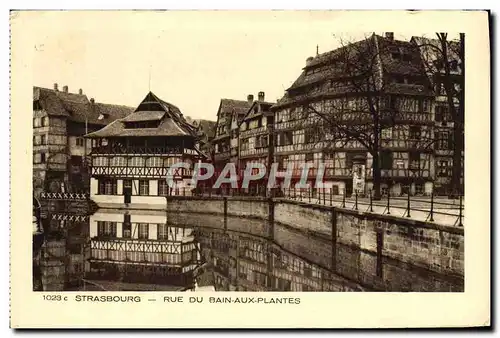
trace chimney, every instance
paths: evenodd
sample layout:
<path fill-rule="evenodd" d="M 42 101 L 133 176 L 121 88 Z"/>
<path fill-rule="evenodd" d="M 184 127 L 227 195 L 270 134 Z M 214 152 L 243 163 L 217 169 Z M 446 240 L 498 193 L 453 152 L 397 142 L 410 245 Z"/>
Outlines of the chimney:
<path fill-rule="evenodd" d="M 393 41 L 394 39 L 394 33 L 392 32 L 386 32 L 385 35 L 385 37 L 389 40 Z"/>
<path fill-rule="evenodd" d="M 265 93 L 261 91 L 261 92 L 258 93 L 258 100 L 260 101 L 264 101 L 265 95 Z"/>
<path fill-rule="evenodd" d="M 63 91 L 66 93 L 68 93 L 68 86 L 64 85 L 66 86 L 63 86 Z"/>
<path fill-rule="evenodd" d="M 57 91 L 58 91 L 58 83 L 54 83 L 54 90 Z"/>
<path fill-rule="evenodd" d="M 90 100 L 91 104 L 94 104 L 95 102 L 94 98 L 91 98 Z"/>
<path fill-rule="evenodd" d="M 254 99 L 254 96 L 251 94 L 250 94 L 247 96 L 247 100 L 249 104 L 253 103 Z"/>
<path fill-rule="evenodd" d="M 83 90 L 81 89 L 79 89 L 79 95 L 83 95 Z"/>

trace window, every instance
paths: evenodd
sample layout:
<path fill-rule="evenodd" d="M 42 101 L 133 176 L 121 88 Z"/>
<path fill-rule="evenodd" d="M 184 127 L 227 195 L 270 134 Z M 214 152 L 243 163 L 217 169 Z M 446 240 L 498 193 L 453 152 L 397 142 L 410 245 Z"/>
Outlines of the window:
<path fill-rule="evenodd" d="M 412 140 L 416 140 L 420 139 L 421 135 L 421 128 L 418 126 L 410 126 L 409 131 L 409 139 Z"/>
<path fill-rule="evenodd" d="M 158 183 L 158 195 L 161 196 L 165 196 L 169 195 L 169 187 L 166 181 L 167 180 L 159 180 Z"/>
<path fill-rule="evenodd" d="M 145 196 L 149 195 L 149 181 L 147 180 L 139 180 L 139 195 Z"/>
<path fill-rule="evenodd" d="M 381 138 L 384 140 L 388 140 L 392 139 L 392 136 L 393 132 L 392 128 L 381 129 Z"/>
<path fill-rule="evenodd" d="M 425 112 L 429 112 L 430 110 L 429 100 L 424 99 L 423 101 L 422 99 L 422 109 L 423 107 L 422 111 Z"/>
<path fill-rule="evenodd" d="M 304 133 L 304 143 L 311 143 L 318 142 L 319 140 L 319 134 L 318 130 L 308 129 L 306 129 Z"/>
<path fill-rule="evenodd" d="M 40 125 L 40 119 L 38 118 L 33 118 L 33 127 L 39 127 Z"/>
<path fill-rule="evenodd" d="M 424 185 L 421 183 L 416 183 L 415 186 L 415 195 L 423 195 L 424 193 Z"/>
<path fill-rule="evenodd" d="M 117 180 L 115 179 L 99 179 L 98 194 L 109 195 L 116 195 L 117 193 Z"/>
<path fill-rule="evenodd" d="M 167 225 L 165 224 L 158 224 L 157 227 L 157 239 L 160 240 L 164 240 L 168 239 Z"/>
<path fill-rule="evenodd" d="M 79 137 L 77 138 L 76 139 L 76 146 L 78 146 L 83 147 L 84 145 L 84 138 Z"/>
<path fill-rule="evenodd" d="M 98 230 L 98 236 L 111 237 L 116 237 L 117 233 L 117 223 L 115 222 L 103 221 L 99 221 L 97 222 Z"/>
<path fill-rule="evenodd" d="M 437 176 L 440 177 L 446 177 L 451 176 L 450 173 L 451 170 L 450 169 L 449 162 L 446 160 L 440 160 L 439 162 L 438 160 Z"/>
<path fill-rule="evenodd" d="M 172 165 L 181 161 L 180 158 L 174 157 L 169 157 L 165 159 L 164 160 L 164 164 L 162 164 L 166 167 L 171 167 Z M 219 150 L 221 150 L 221 145 L 219 145 Z"/>
<path fill-rule="evenodd" d="M 122 231 L 122 237 L 125 238 L 131 238 L 131 227 L 130 216 L 129 214 L 125 214 L 124 217 L 124 219 Z"/>
<path fill-rule="evenodd" d="M 254 280 L 255 284 L 259 285 L 260 286 L 266 286 L 267 284 L 267 275 L 263 273 L 256 271 L 254 271 Z"/>
<path fill-rule="evenodd" d="M 306 162 L 313 161 L 314 161 L 314 153 L 308 153 L 306 154 L 305 155 L 305 160 Z"/>
<path fill-rule="evenodd" d="M 241 142 L 240 148 L 241 146 L 241 151 L 249 150 L 249 139 L 243 139 Z"/>
<path fill-rule="evenodd" d="M 130 158 L 129 159 L 129 166 L 132 167 L 144 167 L 145 161 L 144 163 L 144 158 L 140 157 L 132 157 Z"/>
<path fill-rule="evenodd" d="M 43 146 L 44 145 L 46 144 L 46 135 L 41 135 L 40 142 Z"/>
<path fill-rule="evenodd" d="M 380 168 L 384 170 L 389 170 L 393 168 L 393 155 L 392 151 L 385 149 L 386 150 L 382 150 L 380 154 Z"/>
<path fill-rule="evenodd" d="M 46 163 L 46 154 L 44 153 L 40 153 L 40 163 Z"/>
<path fill-rule="evenodd" d="M 146 166 L 149 167 L 162 167 L 163 165 L 163 159 L 160 157 L 151 157 L 146 160 Z"/>
<path fill-rule="evenodd" d="M 118 167 L 122 167 L 126 166 L 126 158 L 124 157 L 118 156 L 116 157 L 112 157 L 110 160 L 110 165 L 115 167 L 120 166 Z"/>
<path fill-rule="evenodd" d="M 292 145 L 293 143 L 293 132 L 291 131 L 287 131 L 282 134 L 283 138 L 284 145 Z"/>
<path fill-rule="evenodd" d="M 436 149 L 443 150 L 449 150 L 453 149 L 453 144 L 451 136 L 449 132 L 445 131 L 439 131 L 437 137 Z"/>
<path fill-rule="evenodd" d="M 451 120 L 451 117 L 449 111 L 449 107 L 447 106 L 436 106 L 436 113 L 435 120 L 438 122 L 445 122 Z"/>
<path fill-rule="evenodd" d="M 452 71 L 456 71 L 458 67 L 458 63 L 457 60 L 452 60 L 449 64 L 450 68 Z"/>
<path fill-rule="evenodd" d="M 149 224 L 147 223 L 139 223 L 138 226 L 138 238 L 141 239 L 148 239 L 149 235 Z"/>
<path fill-rule="evenodd" d="M 107 166 L 108 164 L 108 158 L 106 157 L 94 157 L 92 163 L 93 161 L 93 166 Z"/>
<path fill-rule="evenodd" d="M 47 116 L 45 116 L 41 118 L 41 122 L 42 126 L 47 126 L 49 125 L 49 121 Z"/>
<path fill-rule="evenodd" d="M 409 168 L 412 169 L 419 169 L 420 167 L 420 153 L 416 152 L 410 152 L 409 155 Z"/>

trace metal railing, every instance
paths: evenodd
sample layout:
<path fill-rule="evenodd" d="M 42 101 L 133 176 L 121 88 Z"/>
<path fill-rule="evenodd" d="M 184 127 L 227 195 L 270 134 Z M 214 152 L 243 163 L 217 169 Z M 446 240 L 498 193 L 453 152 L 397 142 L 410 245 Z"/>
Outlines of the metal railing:
<path fill-rule="evenodd" d="M 433 193 L 429 196 L 412 196 L 409 194 L 403 197 L 399 196 L 392 196 L 388 193 L 378 200 L 374 200 L 372 190 L 365 195 L 359 195 L 355 192 L 348 196 L 345 193 L 341 194 L 337 194 L 331 189 L 284 189 L 282 198 L 296 200 L 308 203 L 338 207 L 366 212 L 397 216 L 398 217 L 410 218 L 427 222 L 463 227 L 464 207 L 463 196 L 458 196 L 452 199 L 440 196 L 436 197 Z"/>
<path fill-rule="evenodd" d="M 44 199 L 63 200 L 88 200 L 89 198 L 89 194 L 85 193 L 81 193 L 61 192 L 41 192 L 40 195 L 40 199 Z"/>
<path fill-rule="evenodd" d="M 465 207 L 462 195 L 452 198 L 441 196 L 435 196 L 432 192 L 431 196 L 391 196 L 389 192 L 376 201 L 371 190 L 365 195 L 359 195 L 355 192 L 350 195 L 343 193 L 339 194 L 338 189 L 327 188 L 323 189 L 306 188 L 302 189 L 295 188 L 285 189 L 267 189 L 261 186 L 256 186 L 247 189 L 223 187 L 217 189 L 209 187 L 199 187 L 195 189 L 189 188 L 189 192 L 180 189 L 178 195 L 190 196 L 217 197 L 247 196 L 280 198 L 318 205 L 322 205 L 365 212 L 412 219 L 446 225 L 462 227 L 463 225 Z"/>

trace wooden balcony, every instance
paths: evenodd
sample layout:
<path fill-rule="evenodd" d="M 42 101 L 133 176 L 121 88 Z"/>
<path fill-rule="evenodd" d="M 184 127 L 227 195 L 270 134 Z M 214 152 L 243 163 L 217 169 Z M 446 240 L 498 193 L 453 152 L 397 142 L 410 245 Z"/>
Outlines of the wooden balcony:
<path fill-rule="evenodd" d="M 260 157 L 264 156 L 268 154 L 268 147 L 259 147 L 261 148 L 257 148 L 245 150 L 240 151 L 240 157 L 243 158 L 256 157 Z"/>
<path fill-rule="evenodd" d="M 91 174 L 94 176 L 123 177 L 155 178 L 166 178 L 169 173 L 169 167 L 127 167 L 123 166 L 119 167 L 105 166 L 100 167 L 96 166 L 92 167 Z M 193 173 L 193 169 L 179 168 L 175 168 L 172 173 L 175 178 L 179 177 L 191 177 Z"/>
<path fill-rule="evenodd" d="M 247 138 L 256 135 L 267 134 L 268 132 L 268 127 L 266 126 L 262 126 L 260 127 L 248 130 L 242 131 L 240 131 L 240 138 Z"/>
<path fill-rule="evenodd" d="M 115 155 L 124 154 L 137 155 L 135 154 L 150 155 L 165 154 L 175 156 L 180 156 L 184 154 L 193 154 L 194 150 L 186 148 L 178 147 L 139 147 L 129 146 L 127 147 L 102 146 L 98 147 L 93 147 L 91 153 L 93 155 Z"/>

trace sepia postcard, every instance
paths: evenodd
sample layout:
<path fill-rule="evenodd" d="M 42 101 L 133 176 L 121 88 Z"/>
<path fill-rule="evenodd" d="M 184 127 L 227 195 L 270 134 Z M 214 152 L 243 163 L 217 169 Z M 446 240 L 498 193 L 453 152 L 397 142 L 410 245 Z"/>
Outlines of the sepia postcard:
<path fill-rule="evenodd" d="M 490 327 L 490 62 L 489 13 L 484 11 L 75 11 L 10 11 L 11 45 L 11 328 L 399 328 Z"/>

